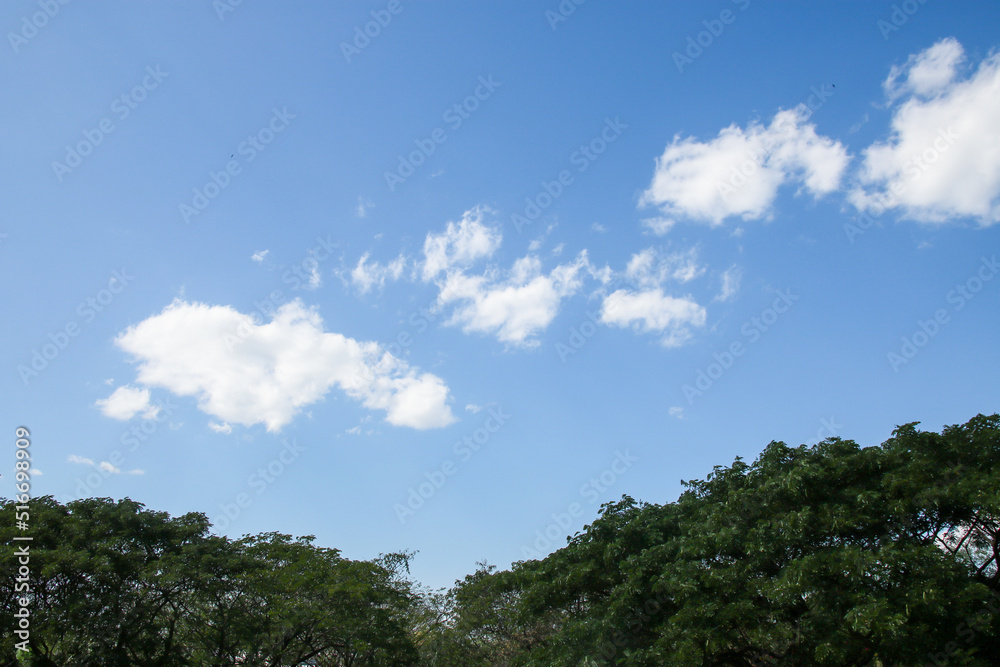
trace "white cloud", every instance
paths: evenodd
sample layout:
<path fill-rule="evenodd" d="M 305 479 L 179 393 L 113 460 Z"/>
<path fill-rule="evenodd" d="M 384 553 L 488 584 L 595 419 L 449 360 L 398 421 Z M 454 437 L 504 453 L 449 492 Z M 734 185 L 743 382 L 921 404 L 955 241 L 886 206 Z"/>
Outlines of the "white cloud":
<path fill-rule="evenodd" d="M 225 422 L 221 423 L 210 421 L 208 424 L 208 428 L 213 431 L 217 433 L 226 434 L 231 434 L 233 429 L 231 425 Z"/>
<path fill-rule="evenodd" d="M 986 58 L 969 78 L 958 79 L 958 66 L 964 59 L 961 44 L 949 37 L 913 57 L 901 68 L 894 68 L 885 84 L 888 95 L 900 97 L 893 110 L 892 133 L 887 141 L 874 144 L 864 151 L 864 161 L 858 177 L 859 184 L 850 194 L 850 200 L 858 209 L 897 209 L 905 218 L 928 223 L 944 223 L 958 217 L 974 217 L 984 227 L 1000 221 L 1000 110 L 1000 53 Z"/>
<path fill-rule="evenodd" d="M 309 279 L 305 288 L 309 290 L 314 290 L 322 285 L 322 277 L 317 263 L 310 268 Z"/>
<path fill-rule="evenodd" d="M 641 288 L 647 288 L 659 286 L 668 280 L 672 280 L 682 283 L 686 283 L 704 273 L 704 268 L 699 266 L 697 262 L 697 251 L 693 248 L 684 252 L 667 253 L 658 249 L 649 247 L 633 255 L 628 263 L 625 273 L 626 278 Z"/>
<path fill-rule="evenodd" d="M 470 276 L 460 272 L 451 272 L 439 286 L 441 290 L 437 302 L 439 307 L 456 304 L 448 324 L 461 325 L 464 332 L 477 332 L 495 334 L 500 341 L 516 346 L 533 347 L 539 344 L 533 336 L 548 326 L 557 314 L 562 300 L 576 293 L 582 285 L 581 271 L 590 268 L 585 250 L 573 262 L 557 266 L 547 274 L 541 272 L 541 260 L 531 255 L 518 259 L 504 277 L 498 277 L 495 272 L 480 276 Z"/>
<path fill-rule="evenodd" d="M 594 221 L 591 226 L 592 231 L 603 234 L 607 232 L 607 228 L 603 225 Z"/>
<path fill-rule="evenodd" d="M 831 192 L 839 187 L 841 176 L 849 160 L 845 147 L 840 143 L 816 134 L 814 125 L 806 122 L 811 112 L 806 106 L 800 105 L 794 109 L 779 111 L 767 127 L 753 121 L 745 129 L 732 125 L 722 130 L 716 138 L 705 143 L 677 136 L 657 161 L 653 180 L 641 199 L 641 205 L 659 205 L 664 217 L 643 221 L 655 233 L 665 233 L 679 216 L 719 226 L 727 217 L 738 216 L 744 220 L 759 219 L 769 216 L 779 188 L 787 182 L 798 183 L 815 197 Z"/>
<path fill-rule="evenodd" d="M 927 97 L 939 93 L 951 83 L 956 75 L 958 66 L 965 60 L 964 50 L 959 42 L 953 38 L 945 38 L 919 54 L 912 54 L 904 66 L 893 66 L 883 86 L 887 96 L 893 99 L 903 94 L 910 94 Z"/>
<path fill-rule="evenodd" d="M 124 421 L 128 420 L 141 412 L 144 419 L 155 419 L 159 411 L 159 407 L 150 405 L 150 389 L 132 387 L 131 384 L 117 388 L 107 399 L 98 399 L 95 403 L 105 416 Z"/>
<path fill-rule="evenodd" d="M 478 259 L 490 257 L 499 248 L 502 236 L 499 230 L 483 224 L 483 218 L 489 210 L 484 207 L 477 207 L 464 213 L 459 223 L 449 222 L 443 234 L 427 234 L 423 249 L 425 257 L 422 268 L 422 277 L 425 282 L 431 281 L 441 273 L 457 268 L 466 268 Z"/>
<path fill-rule="evenodd" d="M 28 473 L 32 476 L 41 476 L 45 474 L 39 469 L 35 468 L 34 468 L 30 468 Z"/>
<path fill-rule="evenodd" d="M 257 263 L 262 263 L 270 252 L 267 248 L 266 250 L 256 252 L 251 256 L 251 260 Z"/>
<path fill-rule="evenodd" d="M 667 347 L 675 347 L 684 343 L 691 335 L 691 328 L 704 326 L 706 318 L 706 310 L 689 298 L 677 298 L 665 295 L 662 288 L 656 287 L 637 292 L 628 290 L 618 290 L 605 297 L 602 306 L 600 319 L 605 324 L 632 328 L 640 333 L 653 332 L 662 334 L 661 343 Z"/>
<path fill-rule="evenodd" d="M 641 221 L 643 226 L 656 235 L 664 235 L 676 224 L 676 220 L 660 217 L 656 217 L 654 218 L 646 218 Z"/>
<path fill-rule="evenodd" d="M 721 274 L 721 286 L 720 293 L 712 300 L 724 302 L 730 300 L 739 290 L 742 277 L 742 270 L 739 266 L 734 265 Z"/>
<path fill-rule="evenodd" d="M 70 454 L 67 458 L 68 462 L 79 464 L 94 466 L 103 471 L 109 474 L 121 474 L 122 470 L 107 461 L 103 461 L 96 463 L 92 460 L 88 458 Z M 144 474 L 144 471 L 140 469 L 130 470 L 128 474 Z M 36 474 L 41 474 L 39 470 Z"/>
<path fill-rule="evenodd" d="M 678 419 L 683 419 L 684 408 L 679 406 L 671 406 L 668 411 L 669 416 L 675 417 Z"/>
<path fill-rule="evenodd" d="M 376 287 L 383 288 L 387 280 L 399 280 L 403 274 L 408 260 L 402 254 L 394 260 L 384 265 L 377 262 L 368 262 L 371 253 L 365 253 L 359 260 L 357 266 L 351 271 L 350 276 L 353 283 L 362 294 L 369 292 Z"/>
<path fill-rule="evenodd" d="M 474 404 L 470 403 L 465 406 L 465 410 L 470 412 L 474 414 L 480 412 L 484 407 Z"/>
<path fill-rule="evenodd" d="M 357 426 L 350 428 L 345 431 L 346 434 L 355 435 L 359 435 L 361 432 L 361 427 L 362 426 L 358 425 Z"/>
<path fill-rule="evenodd" d="M 178 395 L 196 397 L 201 411 L 224 422 L 248 426 L 262 422 L 270 432 L 282 429 L 305 407 L 321 400 L 335 385 L 369 409 L 385 411 L 388 423 L 420 429 L 441 427 L 456 421 L 447 403 L 450 392 L 442 380 L 435 375 L 418 371 L 372 342 L 361 342 L 337 333 L 324 332 L 321 317 L 297 299 L 278 308 L 270 322 L 257 325 L 252 317 L 227 306 L 211 306 L 177 299 L 161 312 L 129 328 L 115 339 L 115 344 L 138 360 L 137 382 L 147 386 L 162 387 Z"/>
<path fill-rule="evenodd" d="M 374 207 L 374 203 L 359 195 L 355 209 L 355 214 L 360 218 L 366 217 L 368 210 Z"/>

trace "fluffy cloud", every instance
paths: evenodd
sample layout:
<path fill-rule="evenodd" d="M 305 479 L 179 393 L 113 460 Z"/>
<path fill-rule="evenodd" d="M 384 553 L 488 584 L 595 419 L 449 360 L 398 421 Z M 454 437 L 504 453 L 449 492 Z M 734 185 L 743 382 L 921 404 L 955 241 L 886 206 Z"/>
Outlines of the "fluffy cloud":
<path fill-rule="evenodd" d="M 158 407 L 150 405 L 150 390 L 145 388 L 138 388 L 128 385 L 117 388 L 108 398 L 96 400 L 96 404 L 105 416 L 124 421 L 128 420 L 140 413 L 144 419 L 155 419 L 159 411 Z"/>
<path fill-rule="evenodd" d="M 1000 221 L 1000 126 L 995 119 L 1000 118 L 1000 53 L 986 58 L 970 78 L 958 79 L 959 65 L 965 60 L 964 51 L 956 40 L 947 38 L 909 59 L 905 66 L 893 68 L 884 85 L 888 97 L 894 102 L 891 135 L 886 142 L 877 143 L 866 149 L 857 187 L 849 196 L 853 204 L 863 210 L 896 209 L 909 219 L 932 223 L 943 223 L 958 217 L 974 217 L 985 227 Z"/>
<path fill-rule="evenodd" d="M 706 311 L 690 297 L 680 298 L 666 295 L 663 285 L 669 282 L 687 283 L 705 272 L 698 264 L 695 248 L 684 252 L 667 253 L 661 249 L 647 248 L 631 256 L 623 274 L 619 274 L 616 284 L 627 282 L 630 287 L 616 289 L 603 297 L 600 321 L 607 325 L 633 329 L 639 333 L 655 332 L 662 335 L 661 341 L 664 346 L 673 347 L 683 344 L 691 335 L 691 328 L 703 326 L 706 318 Z"/>
<path fill-rule="evenodd" d="M 445 426 L 455 421 L 448 403 L 449 390 L 441 379 L 429 373 L 422 373 L 381 349 L 376 343 L 358 341 L 336 333 L 325 332 L 319 314 L 296 300 L 279 307 L 269 323 L 257 324 L 253 318 L 230 307 L 187 302 L 177 299 L 161 312 L 129 328 L 115 339 L 115 344 L 138 361 L 137 382 L 149 387 L 162 387 L 180 396 L 197 397 L 199 409 L 227 424 L 265 424 L 269 431 L 278 431 L 304 407 L 321 400 L 335 385 L 368 408 L 386 411 L 386 421 L 395 425 L 423 429 Z"/>
<path fill-rule="evenodd" d="M 883 86 L 888 97 L 893 99 L 905 93 L 926 97 L 934 95 L 945 89 L 955 78 L 958 66 L 965 60 L 964 50 L 958 41 L 953 38 L 945 38 L 921 53 L 910 56 L 905 66 L 893 66 Z"/>
<path fill-rule="evenodd" d="M 422 267 L 422 276 L 425 283 L 433 280 L 440 274 L 456 268 L 466 268 L 478 259 L 490 257 L 499 248 L 502 237 L 500 231 L 483 224 L 483 217 L 489 210 L 483 207 L 478 207 L 465 212 L 459 223 L 449 222 L 443 234 L 427 234 L 423 249 L 425 257 Z"/>
<path fill-rule="evenodd" d="M 767 127 L 755 122 L 743 129 L 734 124 L 722 130 L 715 139 L 705 142 L 677 136 L 657 161 L 653 180 L 641 199 L 641 205 L 659 205 L 664 215 L 644 223 L 655 233 L 665 233 L 675 223 L 674 218 L 683 217 L 717 226 L 730 216 L 738 216 L 744 220 L 759 219 L 769 216 L 779 187 L 788 182 L 799 183 L 815 197 L 837 190 L 849 157 L 843 144 L 816 134 L 815 126 L 806 122 L 811 112 L 804 104 L 794 109 L 779 111 Z"/>
<path fill-rule="evenodd" d="M 678 298 L 665 295 L 662 288 L 657 287 L 640 291 L 618 290 L 605 297 L 602 306 L 600 318 L 603 323 L 623 327 L 630 327 L 641 333 L 652 332 L 662 334 L 661 343 L 667 347 L 675 347 L 684 343 L 691 335 L 691 327 L 702 327 L 706 319 L 706 310 L 689 298 Z"/>
<path fill-rule="evenodd" d="M 439 286 L 441 290 L 437 301 L 439 307 L 455 305 L 448 324 L 461 325 L 464 331 L 495 334 L 500 341 L 516 346 L 533 347 L 539 344 L 533 336 L 548 326 L 556 315 L 562 300 L 576 293 L 582 285 L 582 274 L 590 268 L 585 250 L 573 262 L 557 266 L 547 274 L 542 272 L 540 259 L 530 255 L 517 260 L 510 271 L 501 276 L 494 272 L 485 275 L 469 276 L 462 272 L 451 272 Z"/>

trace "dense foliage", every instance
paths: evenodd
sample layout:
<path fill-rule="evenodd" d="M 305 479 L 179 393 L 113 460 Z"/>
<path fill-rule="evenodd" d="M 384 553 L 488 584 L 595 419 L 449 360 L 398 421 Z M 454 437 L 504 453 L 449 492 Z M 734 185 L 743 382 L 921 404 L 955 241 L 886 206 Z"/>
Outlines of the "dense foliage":
<path fill-rule="evenodd" d="M 234 541 L 211 535 L 203 514 L 172 518 L 127 500 L 89 499 L 62 506 L 48 497 L 32 501 L 33 547 L 32 653 L 38 665 L 298 665 L 433 665 L 437 666 L 596 665 L 856 665 L 1000 665 L 1000 416 L 981 416 L 934 434 L 904 424 L 881 446 L 861 448 L 852 441 L 831 438 L 811 448 L 771 442 L 752 465 L 739 460 L 691 483 L 676 502 L 658 506 L 627 498 L 604 505 L 595 521 L 544 560 L 518 562 L 504 572 L 484 563 L 445 593 L 422 591 L 406 578 L 409 554 L 390 555 L 375 562 L 350 561 L 305 539 L 270 533 Z M 5 557 L 1 603 L 6 627 L 12 623 L 11 559 Z M 11 502 L 0 507 L 0 538 L 8 545 L 14 522 Z M 0 661 L 12 658 L 12 640 L 5 634 Z"/>

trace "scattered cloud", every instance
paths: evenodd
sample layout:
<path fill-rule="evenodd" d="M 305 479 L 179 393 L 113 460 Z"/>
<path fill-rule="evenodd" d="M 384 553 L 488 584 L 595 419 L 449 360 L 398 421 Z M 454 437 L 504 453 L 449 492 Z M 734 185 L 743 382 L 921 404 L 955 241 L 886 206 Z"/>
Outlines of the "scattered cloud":
<path fill-rule="evenodd" d="M 1000 221 L 1000 125 L 996 120 L 1000 115 L 1000 54 L 994 54 L 982 61 L 976 71 L 966 79 L 959 78 L 959 66 L 965 58 L 961 44 L 948 37 L 909 59 L 905 65 L 893 68 L 883 87 L 893 105 L 892 132 L 887 141 L 875 143 L 865 150 L 857 185 L 849 195 L 850 201 L 860 210 L 896 209 L 905 218 L 921 222 L 941 224 L 963 217 L 973 217 L 984 227 Z"/>
<path fill-rule="evenodd" d="M 448 325 L 462 325 L 463 331 L 495 334 L 501 342 L 523 347 L 535 347 L 539 342 L 533 337 L 548 326 L 556 315 L 562 300 L 576 293 L 582 285 L 582 274 L 590 267 L 585 250 L 573 262 L 557 266 L 547 274 L 542 272 L 540 260 L 532 254 L 518 259 L 510 270 L 501 275 L 497 272 L 476 276 L 469 276 L 462 272 L 451 272 L 440 285 L 437 306 L 455 305 Z"/>
<path fill-rule="evenodd" d="M 139 388 L 128 385 L 117 388 L 107 399 L 98 399 L 95 403 L 105 416 L 124 421 L 129 420 L 139 413 L 145 419 L 155 419 L 159 411 L 159 407 L 150 405 L 150 391 L 146 388 Z"/>
<path fill-rule="evenodd" d="M 269 248 L 255 253 L 251 256 L 251 260 L 256 263 L 262 263 L 270 252 Z"/>
<path fill-rule="evenodd" d="M 369 209 L 374 208 L 374 203 L 359 195 L 355 209 L 355 214 L 360 218 L 365 218 Z"/>
<path fill-rule="evenodd" d="M 739 290 L 742 278 L 742 269 L 738 266 L 734 265 L 721 274 L 721 285 L 720 292 L 712 301 L 726 302 L 735 296 Z"/>
<path fill-rule="evenodd" d="M 593 222 L 591 226 L 591 230 L 598 233 L 603 234 L 607 232 L 607 228 L 603 225 L 597 222 Z"/>
<path fill-rule="evenodd" d="M 402 277 L 408 261 L 406 257 L 402 254 L 390 263 L 384 265 L 377 262 L 369 262 L 370 253 L 365 253 L 359 260 L 357 265 L 350 273 L 351 280 L 360 293 L 367 293 L 374 288 L 382 289 L 387 280 L 398 280 Z"/>
<path fill-rule="evenodd" d="M 642 226 L 654 234 L 660 236 L 664 235 L 676 224 L 676 220 L 660 217 L 653 218 L 646 218 L 642 220 Z"/>
<path fill-rule="evenodd" d="M 679 406 L 673 406 L 669 408 L 668 413 L 669 415 L 678 419 L 683 419 L 684 412 L 684 408 Z"/>
<path fill-rule="evenodd" d="M 122 474 L 122 470 L 107 461 L 103 461 L 96 463 L 91 459 L 72 454 L 67 457 L 68 462 L 77 464 L 88 465 L 96 468 L 108 474 Z M 130 474 L 144 474 L 145 470 L 135 469 L 127 472 Z M 39 470 L 38 474 L 41 474 Z"/>
<path fill-rule="evenodd" d="M 322 285 L 322 277 L 317 263 L 310 268 L 309 279 L 305 289 L 314 290 Z"/>
<path fill-rule="evenodd" d="M 465 406 L 465 410 L 470 412 L 474 414 L 480 412 L 484 407 L 474 404 L 470 403 Z"/>
<path fill-rule="evenodd" d="M 307 308 L 297 299 L 278 308 L 268 323 L 256 324 L 254 317 L 227 306 L 213 306 L 176 299 L 160 313 L 128 328 L 115 339 L 116 345 L 138 361 L 137 383 L 151 387 L 162 387 L 180 396 L 196 397 L 201 411 L 226 423 L 245 425 L 264 424 L 269 431 L 278 431 L 307 406 L 322 400 L 334 386 L 369 409 L 385 411 L 387 423 L 421 429 L 442 427 L 456 421 L 448 405 L 449 389 L 438 376 L 417 370 L 382 349 L 377 343 L 357 341 L 337 333 L 324 332 L 322 321 L 316 310 Z"/>
<path fill-rule="evenodd" d="M 477 207 L 464 213 L 459 223 L 449 222 L 444 232 L 440 234 L 427 234 L 423 249 L 425 258 L 422 267 L 422 277 L 425 282 L 429 282 L 442 273 L 457 269 L 466 268 L 478 259 L 490 257 L 499 248 L 502 236 L 499 230 L 483 223 L 484 216 L 491 211 L 484 207 Z"/>
<path fill-rule="evenodd" d="M 870 118 L 869 114 L 865 113 L 862 118 L 850 127 L 847 134 L 853 134 L 858 132 L 863 126 L 869 122 Z"/>
<path fill-rule="evenodd" d="M 208 424 L 208 428 L 213 431 L 217 433 L 226 434 L 231 434 L 233 429 L 231 425 L 225 422 L 221 423 L 210 421 Z"/>
<path fill-rule="evenodd" d="M 633 255 L 627 265 L 625 273 L 626 278 L 634 284 L 642 288 L 646 288 L 663 285 L 668 279 L 685 284 L 704 273 L 705 269 L 697 264 L 697 251 L 693 248 L 687 251 L 667 253 L 661 249 L 649 247 Z"/>
<path fill-rule="evenodd" d="M 778 111 L 768 127 L 753 121 L 744 129 L 734 124 L 720 131 L 717 137 L 707 142 L 676 136 L 657 161 L 653 180 L 642 196 L 640 205 L 659 205 L 664 217 L 642 221 L 654 233 L 665 234 L 679 217 L 719 226 L 730 216 L 750 220 L 769 217 L 779 188 L 786 183 L 796 183 L 816 197 L 836 190 L 849 159 L 846 149 L 841 143 L 817 134 L 814 125 L 807 122 L 811 112 L 804 104 L 793 109 Z"/>
<path fill-rule="evenodd" d="M 666 348 L 680 346 L 691 337 L 691 327 L 702 327 L 706 319 L 706 311 L 689 297 L 679 298 L 665 295 L 662 288 L 657 287 L 640 291 L 618 290 L 606 296 L 602 305 L 600 318 L 603 323 L 624 328 L 628 326 L 639 333 L 655 332 L 662 335 L 661 342 Z"/>

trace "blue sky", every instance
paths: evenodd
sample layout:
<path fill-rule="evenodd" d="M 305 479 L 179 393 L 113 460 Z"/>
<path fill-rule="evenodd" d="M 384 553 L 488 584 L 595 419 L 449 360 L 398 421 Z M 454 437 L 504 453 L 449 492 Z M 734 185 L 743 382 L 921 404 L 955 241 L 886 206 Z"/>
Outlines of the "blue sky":
<path fill-rule="evenodd" d="M 1000 216 L 1000 73 L 997 6 L 991 2 L 627 3 L 596 2 L 450 3 L 58 3 L 6 2 L 0 140 L 5 424 L 32 429 L 33 495 L 129 497 L 172 514 L 201 510 L 228 536 L 272 530 L 309 535 L 355 559 L 401 549 L 418 550 L 412 573 L 426 585 L 448 586 L 484 559 L 501 566 L 550 552 L 622 494 L 653 502 L 673 501 L 682 485 L 739 456 L 751 459 L 772 439 L 799 445 L 833 435 L 877 445 L 899 424 L 918 421 L 931 430 L 997 410 L 1000 316 L 996 256 Z"/>

